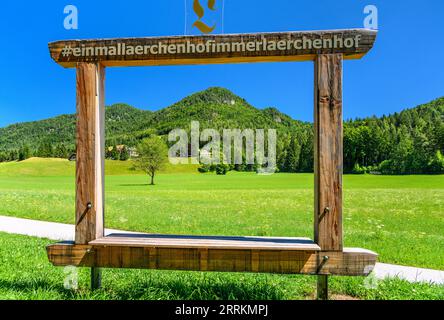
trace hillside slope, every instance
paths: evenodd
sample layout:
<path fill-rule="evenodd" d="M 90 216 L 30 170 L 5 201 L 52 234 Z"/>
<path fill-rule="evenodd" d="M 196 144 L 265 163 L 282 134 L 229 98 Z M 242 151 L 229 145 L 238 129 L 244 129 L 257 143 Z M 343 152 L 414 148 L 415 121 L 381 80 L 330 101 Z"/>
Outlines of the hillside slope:
<path fill-rule="evenodd" d="M 63 144 L 73 147 L 75 142 L 75 136 L 76 116 L 72 114 L 70 115 L 63 115 L 45 120 L 15 124 L 4 128 L 0 128 L 0 151 L 5 150 L 17 149 L 24 145 L 28 145 L 32 150 L 36 150 L 40 144 L 47 141 L 53 144 Z M 114 139 L 114 137 L 122 135 L 131 135 L 149 126 L 153 112 L 140 110 L 125 104 L 117 104 L 106 108 L 106 133 L 109 139 Z"/>
<path fill-rule="evenodd" d="M 121 144 L 135 147 L 140 140 L 152 134 L 167 135 L 172 129 L 181 128 L 189 131 L 191 121 L 199 121 L 201 129 L 209 128 L 222 129 L 239 128 L 264 129 L 273 128 L 278 130 L 277 153 L 277 163 L 279 170 L 289 172 L 305 172 L 313 170 L 313 125 L 295 120 L 275 108 L 257 109 L 242 98 L 223 88 L 214 87 L 191 95 L 168 107 L 155 112 L 140 110 L 124 104 L 118 104 L 106 108 L 106 146 L 113 146 Z M 358 173 L 377 171 L 390 174 L 431 173 L 444 173 L 444 96 L 423 105 L 387 116 L 346 121 L 344 125 L 344 171 Z M 41 121 L 16 124 L 0 129 L 0 162 L 21 159 L 20 154 L 44 157 L 65 157 L 70 153 L 75 151 L 75 115 L 64 115 Z"/>
<path fill-rule="evenodd" d="M 0 163 L 0 176 L 7 177 L 47 177 L 68 176 L 75 177 L 75 162 L 71 162 L 65 159 L 47 158 L 32 158 L 19 162 L 8 162 Z M 133 164 L 129 161 L 122 161 L 106 160 L 105 165 L 105 173 L 107 176 L 126 175 L 142 175 L 146 176 L 146 173 L 133 169 Z M 174 165 L 167 163 L 163 169 L 159 171 L 159 173 L 166 174 L 177 174 L 181 173 L 196 174 L 198 173 L 198 165 Z"/>
<path fill-rule="evenodd" d="M 134 145 L 142 138 L 153 132 L 163 135 L 176 128 L 189 129 L 191 121 L 199 121 L 202 128 L 265 128 L 290 129 L 294 126 L 302 126 L 301 122 L 296 121 L 274 109 L 258 110 L 225 88 L 210 88 L 185 98 L 169 107 L 154 112 L 141 110 L 125 104 L 118 104 L 106 108 L 106 137 L 108 145 L 123 144 Z M 36 150 L 40 144 L 48 141 L 52 144 L 64 143 L 72 149 L 75 141 L 75 115 L 63 115 L 46 120 L 16 124 L 0 129 L 0 151 L 6 151 L 19 148 L 24 145 L 28 145 L 32 150 Z"/>

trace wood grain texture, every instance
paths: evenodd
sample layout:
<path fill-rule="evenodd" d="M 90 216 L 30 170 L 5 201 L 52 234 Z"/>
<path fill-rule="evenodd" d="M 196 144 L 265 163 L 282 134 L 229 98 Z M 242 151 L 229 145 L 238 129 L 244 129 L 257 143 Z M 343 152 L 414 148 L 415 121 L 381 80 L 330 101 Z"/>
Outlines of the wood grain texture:
<path fill-rule="evenodd" d="M 350 29 L 348 30 L 310 31 L 302 32 L 266 33 L 244 34 L 189 36 L 159 37 L 135 38 L 109 39 L 75 40 L 58 41 L 49 44 L 50 54 L 54 61 L 63 66 L 69 68 L 75 67 L 77 62 L 99 62 L 106 67 L 130 66 L 177 65 L 210 64 L 256 62 L 303 61 L 313 61 L 318 54 L 325 54 L 342 53 L 345 59 L 361 59 L 373 46 L 377 35 L 376 31 L 361 29 Z M 315 47 L 300 49 L 294 47 L 268 50 L 225 52 L 211 52 L 207 50 L 201 53 L 195 52 L 190 53 L 182 52 L 172 54 L 167 51 L 156 54 L 143 50 L 142 54 L 122 52 L 116 55 L 95 48 L 107 48 L 121 46 L 141 47 L 142 48 L 154 46 L 161 42 L 164 46 L 175 45 L 183 45 L 189 42 L 194 45 L 203 44 L 210 40 L 222 44 L 229 44 L 243 42 L 267 40 L 277 42 L 281 41 L 305 39 L 315 40 L 334 39 L 335 36 L 344 39 L 360 36 L 358 47 L 342 48 L 332 48 L 328 46 L 319 49 Z M 75 56 L 71 54 L 64 54 L 64 47 L 74 49 L 91 48 L 95 52 L 89 56 Z"/>
<path fill-rule="evenodd" d="M 317 300 L 328 300 L 329 296 L 328 291 L 328 275 L 319 275 L 317 281 L 317 290 L 316 294 L 317 296 Z"/>
<path fill-rule="evenodd" d="M 376 32 L 367 30 L 335 30 L 329 31 L 177 37 L 61 41 L 49 44 L 52 58 L 63 67 L 77 67 L 77 157 L 76 180 L 76 232 L 75 243 L 60 243 L 46 247 L 49 259 L 56 266 L 72 265 L 82 267 L 93 267 L 91 282 L 98 285 L 100 279 L 100 268 L 132 268 L 174 270 L 330 275 L 366 276 L 373 270 L 377 257 L 375 253 L 362 249 L 343 249 L 342 209 L 343 134 L 342 111 L 342 59 L 359 59 L 371 49 L 376 38 Z M 289 61 L 315 61 L 315 240 L 292 238 L 164 236 L 160 235 L 114 235 L 104 237 L 104 84 L 105 66 L 134 66 Z M 360 36 L 360 46 L 346 49 L 300 49 L 290 48 L 277 50 L 245 51 L 209 53 L 149 54 L 95 55 L 87 57 L 75 57 L 62 54 L 64 46 L 97 48 L 122 43 L 129 46 L 151 46 L 163 41 L 165 46 L 189 43 L 201 45 L 212 39 L 215 43 L 229 43 L 265 40 L 275 42 L 305 38 L 313 40 L 353 37 Z M 327 288 L 326 283 L 322 277 L 320 289 Z"/>
<path fill-rule="evenodd" d="M 91 289 L 93 290 L 97 290 L 101 288 L 102 282 L 102 271 L 100 268 L 92 267 L 91 270 L 90 279 Z"/>
<path fill-rule="evenodd" d="M 90 245 L 117 246 L 127 245 L 133 247 L 179 248 L 194 248 L 217 249 L 255 249 L 259 250 L 263 249 L 284 250 L 306 250 L 319 251 L 320 247 L 311 240 L 306 238 L 276 238 L 254 237 L 234 237 L 212 236 L 192 236 L 176 235 L 118 234 L 112 234 L 105 237 L 94 240 L 89 242 Z"/>
<path fill-rule="evenodd" d="M 104 223 L 104 114 L 104 67 L 98 64 L 86 63 L 78 63 L 77 68 L 77 148 L 76 171 L 76 234 L 75 239 L 77 244 L 87 244 L 91 241 L 98 238 L 103 237 Z"/>
<path fill-rule="evenodd" d="M 343 247 L 342 202 L 343 147 L 342 93 L 342 55 L 337 54 L 319 55 L 315 61 L 315 110 L 314 121 L 315 139 L 314 143 L 315 157 L 315 224 L 314 241 L 325 251 L 341 251 Z"/>
<path fill-rule="evenodd" d="M 71 265 L 81 267 L 125 268 L 148 269 L 202 271 L 227 272 L 248 272 L 290 274 L 333 275 L 364 276 L 369 274 L 375 266 L 377 255 L 373 252 L 362 249 L 346 249 L 342 252 L 324 252 L 305 250 L 283 250 L 229 249 L 208 249 L 204 247 L 198 248 L 136 247 L 126 244 L 119 246 L 91 245 L 78 245 L 66 242 L 48 246 L 47 251 L 49 259 L 55 266 L 64 266 Z M 324 260 L 327 255 L 329 260 Z"/>

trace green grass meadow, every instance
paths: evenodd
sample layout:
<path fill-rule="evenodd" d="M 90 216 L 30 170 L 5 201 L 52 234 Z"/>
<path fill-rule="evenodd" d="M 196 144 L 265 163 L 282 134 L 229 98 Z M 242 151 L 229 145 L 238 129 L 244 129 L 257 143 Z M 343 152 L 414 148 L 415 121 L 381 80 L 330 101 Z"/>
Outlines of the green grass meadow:
<path fill-rule="evenodd" d="M 251 173 L 230 173 L 226 176 L 211 174 L 198 174 L 195 166 L 169 166 L 157 177 L 156 186 L 149 186 L 148 177 L 132 170 L 129 163 L 106 161 L 106 227 L 143 232 L 183 234 L 313 237 L 313 174 L 280 174 L 261 176 Z M 46 259 L 45 246 L 52 241 L 21 236 L 0 234 L 0 299 L 301 299 L 310 298 L 315 288 L 315 277 L 245 274 L 231 274 L 135 270 L 105 270 L 103 289 L 92 293 L 88 289 L 87 270 L 80 270 L 80 289 L 72 291 L 63 288 L 63 268 L 52 267 Z M 346 247 L 361 247 L 377 252 L 381 262 L 444 270 L 444 176 L 396 176 L 344 175 L 344 238 Z M 74 163 L 61 160 L 30 159 L 24 162 L 0 164 L 0 215 L 67 223 L 74 223 Z M 376 289 L 365 289 L 364 278 L 332 277 L 332 293 L 364 299 L 444 299 L 444 287 L 425 284 L 411 284 L 398 280 L 382 281 Z"/>

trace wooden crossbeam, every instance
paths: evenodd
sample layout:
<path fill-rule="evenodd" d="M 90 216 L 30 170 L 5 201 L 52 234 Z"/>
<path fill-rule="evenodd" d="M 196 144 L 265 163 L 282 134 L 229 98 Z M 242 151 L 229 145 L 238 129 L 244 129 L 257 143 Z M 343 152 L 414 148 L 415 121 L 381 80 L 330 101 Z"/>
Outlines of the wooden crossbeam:
<path fill-rule="evenodd" d="M 377 257 L 375 253 L 362 249 L 346 249 L 342 252 L 332 251 L 325 252 L 309 250 L 275 250 L 271 249 L 259 250 L 253 247 L 237 249 L 212 249 L 204 246 L 192 248 L 185 247 L 181 248 L 177 247 L 136 246 L 129 244 L 106 246 L 108 245 L 77 245 L 67 242 L 47 246 L 48 259 L 56 266 L 64 266 L 71 265 L 81 267 L 122 268 L 201 271 L 230 272 L 249 272 L 291 274 L 332 275 L 364 276 L 369 274 L 375 265 Z"/>
<path fill-rule="evenodd" d="M 206 64 L 257 62 L 301 61 L 314 61 L 317 55 L 338 53 L 343 55 L 345 59 L 360 59 L 371 49 L 376 39 L 377 32 L 372 30 L 360 29 L 340 30 L 244 34 L 161 37 L 131 38 L 80 40 L 67 40 L 50 43 L 49 48 L 51 56 L 56 62 L 64 67 L 71 68 L 76 67 L 77 62 L 99 62 L 106 67 L 169 65 Z"/>

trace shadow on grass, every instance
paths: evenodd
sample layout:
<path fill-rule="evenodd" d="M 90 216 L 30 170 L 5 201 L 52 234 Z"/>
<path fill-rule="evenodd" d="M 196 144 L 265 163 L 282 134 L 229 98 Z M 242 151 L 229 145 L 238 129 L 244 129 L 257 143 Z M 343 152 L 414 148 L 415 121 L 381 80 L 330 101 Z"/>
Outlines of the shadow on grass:
<path fill-rule="evenodd" d="M 122 187 L 151 187 L 155 185 L 152 185 L 148 183 L 146 184 L 120 184 L 117 186 Z"/>
<path fill-rule="evenodd" d="M 105 300 L 278 300 L 286 298 L 284 292 L 279 286 L 273 285 L 265 279 L 256 279 L 252 278 L 247 281 L 235 278 L 228 279 L 224 276 L 201 276 L 196 274 L 189 276 L 178 273 L 167 275 L 160 275 L 156 273 L 140 279 L 135 275 L 118 277 L 118 275 L 104 278 L 102 289 L 94 291 L 89 290 L 88 282 L 79 283 L 80 287 L 78 290 L 68 290 L 64 288 L 63 283 L 56 283 L 40 279 L 23 280 L 19 279 L 10 280 L 0 279 L 0 291 L 9 292 L 24 299 L 42 299 L 77 300 L 92 299 Z"/>
<path fill-rule="evenodd" d="M 77 293 L 76 291 L 68 290 L 64 288 L 63 284 L 55 284 L 45 280 L 21 280 L 17 279 L 13 280 L 8 280 L 0 279 L 0 288 L 3 291 L 8 291 L 23 295 L 27 298 L 36 299 L 43 298 L 49 295 L 56 299 L 76 299 Z"/>
<path fill-rule="evenodd" d="M 271 283 L 263 277 L 251 277 L 247 280 L 241 277 L 232 277 L 229 275 L 201 275 L 197 273 L 175 273 L 167 276 L 154 273 L 140 282 L 132 281 L 127 284 L 112 289 L 116 297 L 124 300 L 141 299 L 154 300 L 158 299 L 165 300 L 278 300 L 285 299 L 285 292 L 282 287 Z"/>

